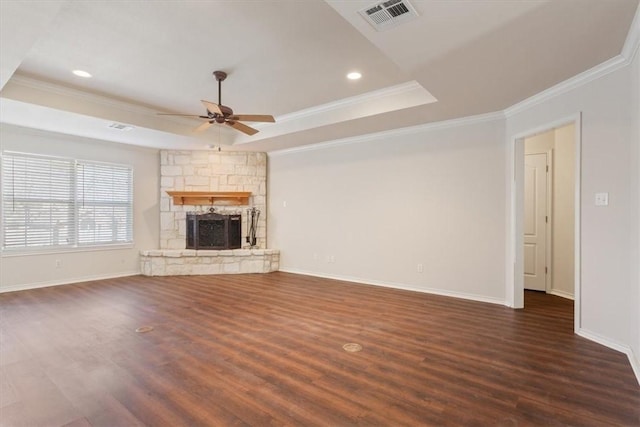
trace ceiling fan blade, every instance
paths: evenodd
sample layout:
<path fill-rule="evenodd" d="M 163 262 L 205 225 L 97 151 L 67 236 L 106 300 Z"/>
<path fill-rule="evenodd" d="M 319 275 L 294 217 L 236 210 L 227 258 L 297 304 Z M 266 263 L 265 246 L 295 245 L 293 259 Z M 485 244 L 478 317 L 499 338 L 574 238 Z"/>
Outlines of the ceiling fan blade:
<path fill-rule="evenodd" d="M 206 121 L 204 122 L 196 128 L 195 127 L 194 132 L 199 132 L 203 131 L 207 129 L 211 126 L 213 122 L 211 121 Z"/>
<path fill-rule="evenodd" d="M 233 115 L 228 117 L 231 120 L 241 121 L 260 122 L 275 122 L 275 120 L 273 116 L 269 115 Z"/>
<path fill-rule="evenodd" d="M 202 103 L 208 111 L 212 113 L 216 113 L 220 115 L 224 115 L 218 104 L 213 103 L 205 100 L 201 100 Z"/>
<path fill-rule="evenodd" d="M 237 130 L 238 130 L 248 135 L 253 135 L 259 132 L 258 131 L 258 130 L 243 124 L 239 122 L 231 121 L 226 121 L 225 123 L 230 126 Z"/>

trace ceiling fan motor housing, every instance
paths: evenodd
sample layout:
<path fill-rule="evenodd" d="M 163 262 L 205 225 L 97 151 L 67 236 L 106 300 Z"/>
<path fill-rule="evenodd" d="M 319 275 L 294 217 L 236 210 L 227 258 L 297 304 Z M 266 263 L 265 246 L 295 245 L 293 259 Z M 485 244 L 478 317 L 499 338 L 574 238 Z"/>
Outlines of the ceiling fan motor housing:
<path fill-rule="evenodd" d="M 210 112 L 217 123 L 224 123 L 227 117 L 233 115 L 233 111 L 230 107 L 223 105 L 219 105 L 220 109 L 221 110 L 223 114 L 221 115 L 216 113 L 212 113 Z"/>

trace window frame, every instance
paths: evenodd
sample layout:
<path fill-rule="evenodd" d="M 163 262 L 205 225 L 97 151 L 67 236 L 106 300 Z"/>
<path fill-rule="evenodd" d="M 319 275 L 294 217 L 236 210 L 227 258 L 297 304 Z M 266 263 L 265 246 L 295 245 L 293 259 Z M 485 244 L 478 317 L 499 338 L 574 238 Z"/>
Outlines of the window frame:
<path fill-rule="evenodd" d="M 135 188 L 134 175 L 134 167 L 130 164 L 108 162 L 23 152 L 5 150 L 0 153 L 0 256 L 13 256 L 54 253 L 120 249 L 134 247 L 135 225 L 134 192 Z M 72 222 L 71 243 L 66 245 L 60 244 L 5 247 L 5 232 L 6 222 L 4 213 L 7 208 L 3 180 L 5 172 L 4 165 L 6 157 L 14 157 L 19 158 L 34 158 L 52 161 L 56 160 L 69 162 L 71 170 L 71 192 L 70 215 Z M 79 178 L 80 168 L 86 165 L 94 165 L 127 169 L 129 180 L 126 184 L 128 200 L 122 203 L 113 203 L 113 201 L 104 201 L 104 206 L 111 206 L 118 205 L 126 209 L 125 215 L 127 228 L 125 230 L 127 241 L 100 242 L 80 243 L 80 223 L 81 219 L 79 214 L 83 201 L 80 195 Z M 46 204 L 52 202 L 56 199 L 44 199 Z M 18 198 L 28 204 L 30 199 Z M 9 200 L 13 194 L 13 193 L 9 193 Z M 94 205 L 101 205 L 100 201 Z M 49 222 L 49 227 L 53 226 Z"/>

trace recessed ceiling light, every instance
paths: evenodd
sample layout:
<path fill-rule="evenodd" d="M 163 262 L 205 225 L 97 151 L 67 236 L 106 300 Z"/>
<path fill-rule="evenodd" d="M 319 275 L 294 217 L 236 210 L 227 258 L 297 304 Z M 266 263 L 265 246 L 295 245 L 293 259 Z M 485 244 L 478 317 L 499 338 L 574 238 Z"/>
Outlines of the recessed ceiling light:
<path fill-rule="evenodd" d="M 354 71 L 355 72 L 349 72 L 351 73 L 347 74 L 347 78 L 351 80 L 357 80 L 361 78 L 362 76 L 362 74 Z"/>
<path fill-rule="evenodd" d="M 92 76 L 91 74 L 86 71 L 82 70 L 74 70 L 72 71 L 74 75 L 85 78 L 91 78 Z"/>

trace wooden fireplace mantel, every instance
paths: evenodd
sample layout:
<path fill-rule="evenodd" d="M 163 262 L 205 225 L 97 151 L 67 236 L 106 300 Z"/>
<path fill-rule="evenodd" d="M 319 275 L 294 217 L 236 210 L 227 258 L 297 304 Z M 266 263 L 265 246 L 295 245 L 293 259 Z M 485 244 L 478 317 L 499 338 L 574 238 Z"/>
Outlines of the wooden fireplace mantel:
<path fill-rule="evenodd" d="M 251 196 L 251 192 L 213 192 L 191 191 L 166 191 L 172 198 L 174 205 L 249 205 L 249 197 Z"/>

